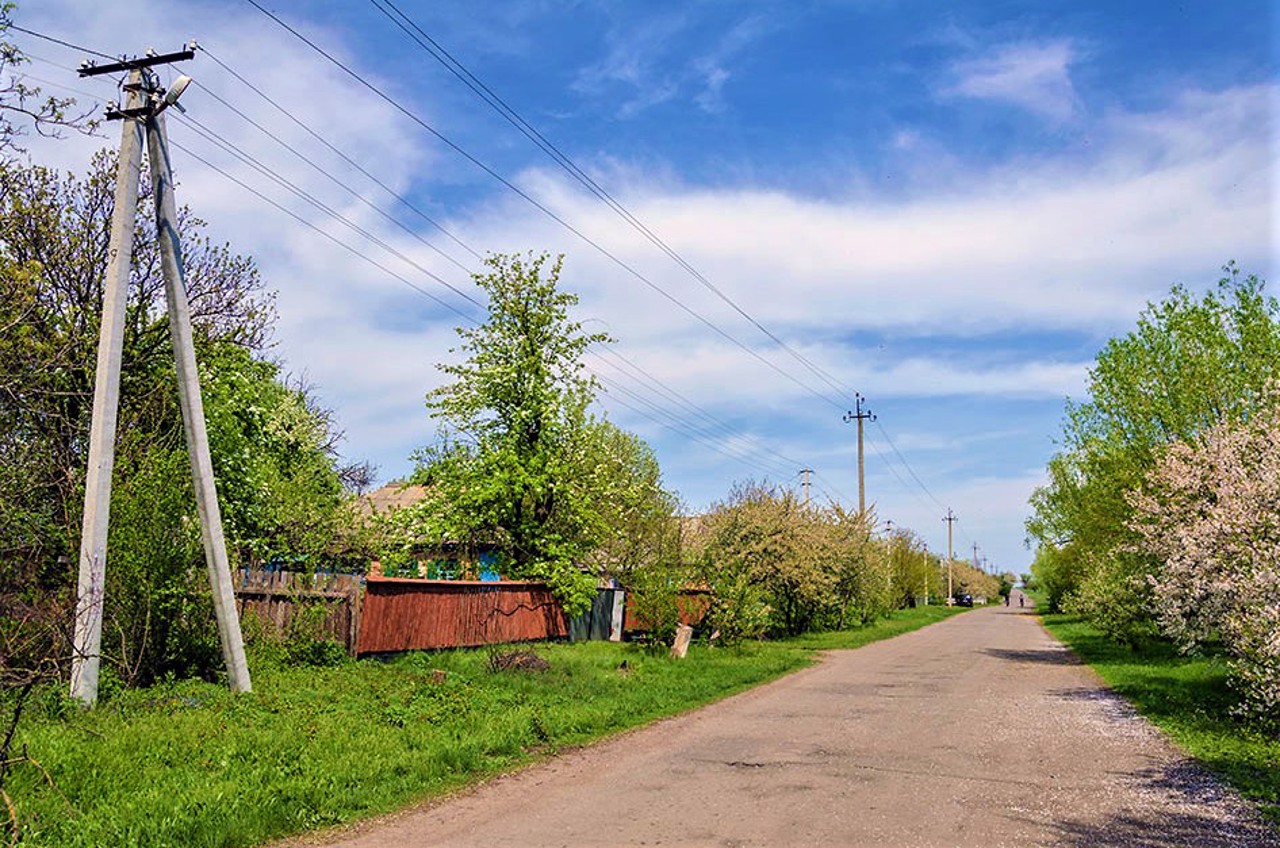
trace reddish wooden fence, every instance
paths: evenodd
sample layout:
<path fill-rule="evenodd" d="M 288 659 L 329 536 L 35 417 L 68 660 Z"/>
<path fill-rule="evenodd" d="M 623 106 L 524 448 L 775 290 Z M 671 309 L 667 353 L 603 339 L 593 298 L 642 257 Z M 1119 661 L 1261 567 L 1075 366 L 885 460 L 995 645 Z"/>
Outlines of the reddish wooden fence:
<path fill-rule="evenodd" d="M 364 654 L 478 645 L 563 637 L 568 635 L 568 622 L 561 607 L 544 583 L 510 582 L 449 581 L 389 578 L 370 576 L 367 580 L 356 649 L 357 654 Z"/>

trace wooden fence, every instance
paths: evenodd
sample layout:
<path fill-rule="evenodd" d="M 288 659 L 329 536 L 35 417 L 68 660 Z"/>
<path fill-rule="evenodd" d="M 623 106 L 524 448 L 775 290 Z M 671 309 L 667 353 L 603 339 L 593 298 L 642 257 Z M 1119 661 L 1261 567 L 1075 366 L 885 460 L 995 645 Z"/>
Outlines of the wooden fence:
<path fill-rule="evenodd" d="M 589 613 L 570 623 L 546 584 L 510 581 L 493 582 L 388 578 L 371 576 L 241 569 L 235 573 L 237 607 L 242 620 L 252 615 L 282 637 L 298 632 L 301 615 L 315 616 L 304 623 L 307 635 L 335 640 L 354 655 L 423 650 L 562 638 L 572 635 L 577 639 L 621 639 L 621 624 L 627 633 L 644 632 L 650 628 L 635 615 L 630 595 L 626 595 L 625 613 L 616 605 L 622 590 L 603 589 Z M 678 597 L 681 623 L 699 624 L 710 604 L 711 595 L 703 590 L 687 590 Z"/>
<path fill-rule="evenodd" d="M 355 653 L 359 655 L 390 652 L 470 646 L 565 637 L 568 633 L 568 622 L 560 605 L 545 585 L 540 583 L 505 581 L 499 582 L 405 579 L 371 576 L 367 579 Z"/>
<path fill-rule="evenodd" d="M 710 609 L 713 598 L 711 591 L 706 589 L 684 589 L 679 592 L 676 599 L 680 623 L 696 627 L 701 624 Z M 644 633 L 652 629 L 652 624 L 643 620 L 636 612 L 633 596 L 627 593 L 624 617 L 624 629 L 627 634 Z"/>
<path fill-rule="evenodd" d="M 359 631 L 361 586 L 364 579 L 362 575 L 323 573 L 310 574 L 277 570 L 241 569 L 234 573 L 236 604 L 242 621 L 249 616 L 255 616 L 266 626 L 282 637 L 298 631 L 300 616 L 312 614 L 312 610 L 322 608 L 323 612 L 305 623 L 310 636 L 331 639 L 345 646 L 349 653 L 354 653 Z"/>

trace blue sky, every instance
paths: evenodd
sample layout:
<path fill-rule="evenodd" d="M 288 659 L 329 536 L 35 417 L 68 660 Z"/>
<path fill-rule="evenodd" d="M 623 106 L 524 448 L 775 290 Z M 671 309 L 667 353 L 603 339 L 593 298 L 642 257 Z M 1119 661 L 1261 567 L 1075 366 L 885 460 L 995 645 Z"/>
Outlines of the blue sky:
<path fill-rule="evenodd" d="M 433 438 L 421 398 L 439 379 L 434 365 L 449 356 L 456 317 L 394 278 L 327 241 L 194 159 L 204 157 L 405 278 L 464 310 L 471 307 L 422 273 L 423 268 L 474 294 L 463 269 L 479 263 L 230 76 L 211 57 L 220 59 L 477 251 L 566 253 L 565 285 L 582 296 L 580 315 L 618 337 L 617 351 L 661 383 L 659 391 L 608 354 L 593 355 L 590 366 L 608 382 L 601 409 L 656 447 L 668 481 L 698 511 L 746 477 L 797 487 L 800 467 L 816 469 L 816 494 L 856 501 L 854 429 L 840 420 L 856 389 L 880 418 L 868 428 L 867 490 L 880 518 L 917 529 L 935 551 L 946 549 L 945 507 L 955 509 L 957 555 L 977 544 L 993 566 L 1024 571 L 1031 556 L 1022 545 L 1027 496 L 1042 480 L 1067 397 L 1083 398 L 1089 363 L 1108 337 L 1131 329 L 1140 308 L 1178 282 L 1204 289 L 1227 259 L 1268 278 L 1277 265 L 1275 13 L 1271 2 L 591 2 L 397 3 L 406 14 L 745 311 L 829 376 L 811 373 L 583 190 L 369 3 L 261 2 L 445 136 L 736 341 L 727 341 L 440 142 L 245 2 L 29 0 L 16 10 L 17 24 L 107 53 L 173 50 L 194 35 L 209 51 L 183 68 L 200 83 L 183 97 L 192 117 L 413 259 L 410 265 L 298 201 L 176 119 L 171 124 L 180 190 L 217 237 L 254 256 L 280 299 L 279 356 L 314 382 L 347 431 L 346 453 L 377 462 L 384 479 L 408 472 L 410 451 Z M 76 79 L 80 53 L 15 32 L 15 41 L 36 57 L 26 70 L 52 93 L 83 92 L 82 103 L 112 98 L 111 83 Z M 94 148 L 118 142 L 114 125 L 99 139 L 30 140 L 34 160 L 81 171 Z M 330 176 L 307 165 L 212 97 L 215 93 L 288 142 Z M 368 205 L 382 208 L 415 234 L 394 226 Z"/>

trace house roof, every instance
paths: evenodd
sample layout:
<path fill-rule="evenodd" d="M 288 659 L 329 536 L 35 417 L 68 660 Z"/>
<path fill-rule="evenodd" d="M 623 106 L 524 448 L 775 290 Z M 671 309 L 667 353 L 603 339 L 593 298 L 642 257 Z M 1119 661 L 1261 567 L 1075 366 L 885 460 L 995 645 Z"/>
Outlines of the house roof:
<path fill-rule="evenodd" d="M 426 487 L 419 485 L 410 485 L 403 482 L 393 481 L 359 498 L 357 508 L 360 513 L 366 515 L 385 515 L 405 507 L 411 506 L 425 499 L 427 492 Z"/>

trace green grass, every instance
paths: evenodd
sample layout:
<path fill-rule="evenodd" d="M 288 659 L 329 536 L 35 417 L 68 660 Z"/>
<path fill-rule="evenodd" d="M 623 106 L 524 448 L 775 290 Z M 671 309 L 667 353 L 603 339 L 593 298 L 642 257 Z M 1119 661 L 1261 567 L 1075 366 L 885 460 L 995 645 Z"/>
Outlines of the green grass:
<path fill-rule="evenodd" d="M 233 695 L 218 685 L 189 680 L 115 695 L 84 713 L 49 692 L 24 721 L 19 741 L 50 776 L 57 790 L 29 763 L 16 766 L 5 782 L 22 822 L 22 845 L 137 845 L 244 846 L 389 811 L 533 761 L 549 753 L 700 706 L 813 663 L 815 649 L 854 647 L 921 627 L 954 613 L 939 606 L 901 612 L 864 629 L 726 649 L 695 645 L 684 662 L 639 647 L 598 642 L 531 646 L 552 665 L 547 672 L 489 672 L 485 649 L 410 654 L 391 661 L 347 661 L 332 667 L 255 666 L 253 694 Z"/>
<path fill-rule="evenodd" d="M 1179 746 L 1261 806 L 1265 816 L 1280 825 L 1280 740 L 1244 725 L 1229 712 L 1236 699 L 1227 684 L 1227 669 L 1222 657 L 1185 657 L 1168 643 L 1154 643 L 1136 652 L 1110 641 L 1079 616 L 1047 614 L 1040 616 L 1048 629 L 1102 676 L 1109 686 L 1132 703 L 1138 711 L 1169 735 Z"/>

